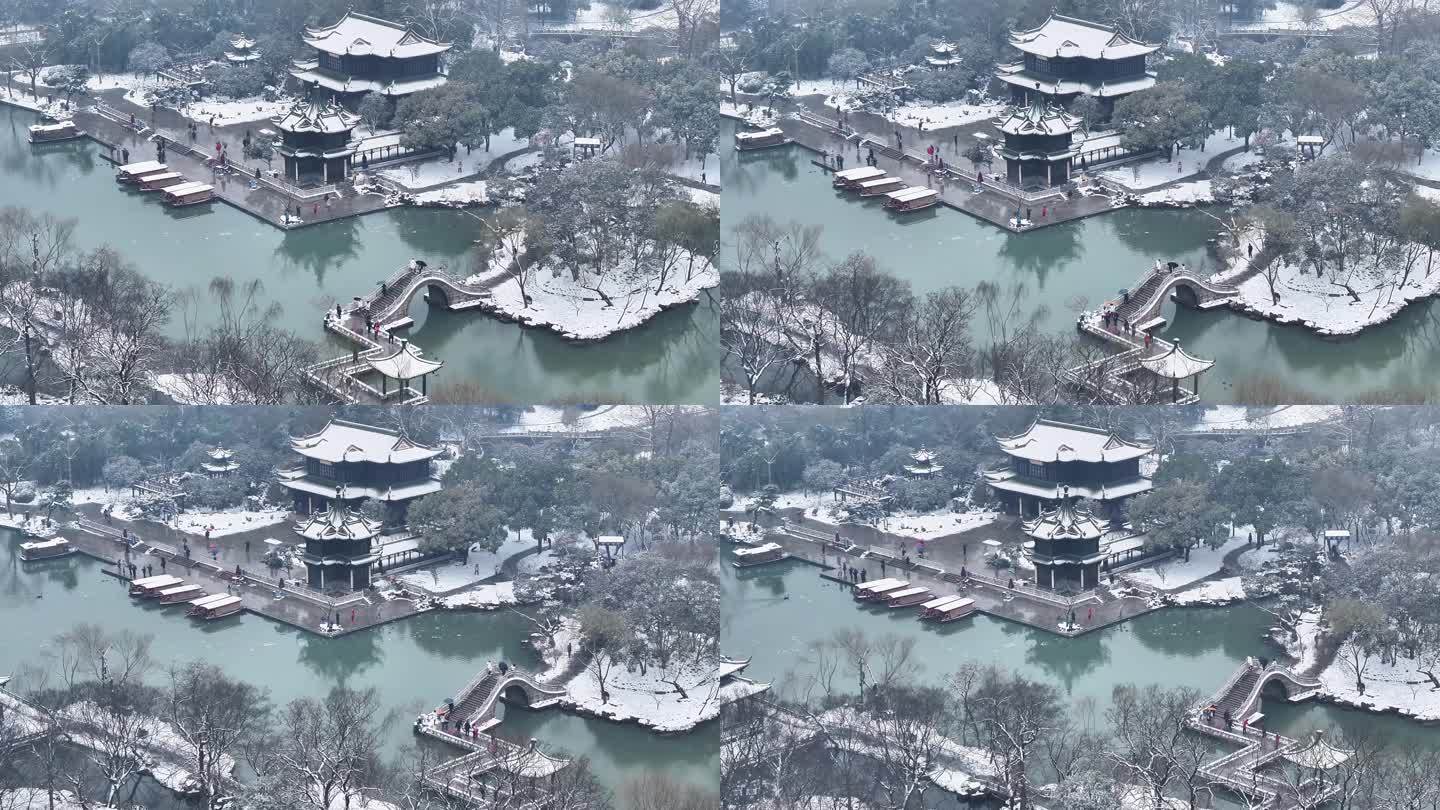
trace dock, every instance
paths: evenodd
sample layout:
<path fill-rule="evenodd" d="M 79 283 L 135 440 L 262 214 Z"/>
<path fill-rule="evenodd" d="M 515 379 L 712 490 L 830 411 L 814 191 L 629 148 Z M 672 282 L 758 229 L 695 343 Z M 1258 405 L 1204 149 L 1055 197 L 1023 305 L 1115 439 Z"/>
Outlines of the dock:
<path fill-rule="evenodd" d="M 852 544 L 837 546 L 829 535 L 790 521 L 766 532 L 765 540 L 780 544 L 791 558 L 821 567 L 822 578 L 853 589 L 853 582 L 836 573 L 842 563 L 863 569 L 869 578 L 893 576 L 930 588 L 935 597 L 950 595 L 963 596 L 975 600 L 975 611 L 1064 637 L 1077 637 L 1155 611 L 1146 599 L 1137 597 L 1119 598 L 1100 588 L 1071 597 L 1047 591 L 1023 580 L 1002 579 L 964 566 L 957 568 L 921 558 L 911 558 L 908 562 L 885 549 Z M 1072 613 L 1076 618 L 1073 623 L 1068 620 Z"/>

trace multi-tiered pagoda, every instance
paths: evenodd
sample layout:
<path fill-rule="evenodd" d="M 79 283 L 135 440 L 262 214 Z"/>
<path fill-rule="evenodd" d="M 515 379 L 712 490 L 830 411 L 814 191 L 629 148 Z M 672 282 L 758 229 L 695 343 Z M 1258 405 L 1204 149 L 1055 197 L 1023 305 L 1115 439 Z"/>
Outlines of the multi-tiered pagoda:
<path fill-rule="evenodd" d="M 293 105 L 285 115 L 273 119 L 273 123 L 282 135 L 275 148 L 283 157 L 285 177 L 297 185 L 312 183 L 328 184 L 348 179 L 357 144 L 352 133 L 360 120 L 360 116 L 334 103 L 322 103 L 311 100 L 302 100 Z"/>
<path fill-rule="evenodd" d="M 999 127 L 1006 138 L 1000 152 L 1006 163 L 1007 179 L 1010 184 L 1023 188 L 1039 184 L 1046 186 L 1062 185 L 1069 180 L 1073 161 L 1079 150 L 1073 136 L 1081 127 L 1081 120 L 1058 107 L 1052 107 L 1044 100 L 1037 100 L 1028 106 L 1016 109 Z"/>
<path fill-rule="evenodd" d="M 1146 57 L 1160 46 L 1142 42 L 1120 33 L 1113 27 L 1052 13 L 1039 27 L 1010 33 L 1010 44 L 1023 54 L 1023 61 L 998 67 L 997 77 L 1010 86 L 1012 102 L 1025 107 L 1038 102 L 1062 107 L 1082 93 L 1098 99 L 1107 118 L 1117 98 L 1155 85 L 1155 75 L 1147 70 Z"/>
<path fill-rule="evenodd" d="M 932 477 L 939 474 L 944 469 L 943 465 L 935 464 L 936 454 L 923 447 L 909 455 L 913 463 L 903 467 L 909 475 L 916 477 Z"/>
<path fill-rule="evenodd" d="M 441 57 L 453 46 L 421 35 L 406 25 L 351 11 L 330 27 L 306 28 L 303 41 L 316 52 L 312 58 L 296 61 L 290 74 L 303 83 L 323 88 L 344 103 L 351 104 L 367 93 L 374 92 L 395 98 L 442 85 L 446 80 Z"/>
<path fill-rule="evenodd" d="M 279 483 L 293 492 L 295 512 L 304 515 L 345 507 L 356 509 L 367 499 L 380 500 L 385 506 L 384 525 L 396 526 L 404 523 L 409 504 L 415 499 L 441 490 L 441 482 L 432 476 L 432 460 L 443 451 L 410 441 L 394 431 L 341 420 L 331 420 L 318 434 L 291 438 L 291 449 L 303 459 L 303 467 L 281 472 Z"/>
<path fill-rule="evenodd" d="M 1059 506 L 1022 523 L 1023 531 L 1033 539 L 1032 561 L 1035 567 L 1037 586 L 1064 591 L 1085 590 L 1097 586 L 1100 565 L 1106 554 L 1100 550 L 1100 539 L 1107 531 L 1107 525 L 1087 511 L 1075 505 L 1067 489 L 1062 487 Z"/>
<path fill-rule="evenodd" d="M 230 40 L 230 48 L 225 53 L 226 60 L 233 63 L 245 63 L 257 60 L 261 57 L 261 53 L 255 48 L 256 41 L 242 34 L 240 34 Z"/>
<path fill-rule="evenodd" d="M 238 471 L 240 465 L 234 458 L 234 452 L 221 446 L 208 451 L 206 460 L 201 465 L 206 475 L 210 477 L 224 477 Z"/>
<path fill-rule="evenodd" d="M 1024 433 L 1011 437 L 997 437 L 997 442 L 1010 461 L 1006 468 L 985 473 L 986 482 L 1008 512 L 1030 517 L 1058 508 L 1063 500 L 1073 497 L 1085 498 L 1093 504 L 1092 511 L 1103 519 L 1114 522 L 1122 518 L 1124 501 L 1152 489 L 1152 481 L 1140 473 L 1139 460 L 1152 452 L 1154 447 L 1124 439 L 1109 431 L 1039 418 Z"/>
<path fill-rule="evenodd" d="M 309 586 L 323 591 L 344 588 L 359 590 L 369 586 L 372 566 L 379 558 L 377 551 L 378 539 L 382 532 L 382 524 L 342 505 L 312 515 L 309 519 L 297 524 L 295 531 L 305 539 L 304 559 Z"/>

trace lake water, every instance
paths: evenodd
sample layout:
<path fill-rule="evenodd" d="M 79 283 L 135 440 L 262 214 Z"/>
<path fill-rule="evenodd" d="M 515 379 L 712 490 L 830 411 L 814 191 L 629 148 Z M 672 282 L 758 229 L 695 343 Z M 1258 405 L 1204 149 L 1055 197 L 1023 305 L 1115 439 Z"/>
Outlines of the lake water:
<path fill-rule="evenodd" d="M 400 208 L 285 232 L 221 202 L 176 215 L 149 196 L 119 189 L 98 145 L 86 140 L 34 150 L 26 141 L 26 127 L 38 118 L 27 111 L 0 105 L 0 206 L 12 205 L 77 219 L 76 239 L 82 248 L 110 244 L 147 276 L 177 288 L 202 288 L 215 276 L 262 281 L 268 298 L 283 305 L 282 323 L 303 336 L 326 344 L 325 352 L 348 353 L 349 346 L 324 334 L 321 314 L 336 302 L 367 293 L 413 257 L 455 268 L 469 268 L 471 243 L 481 232 L 471 212 Z M 447 364 L 431 382 L 432 395 L 460 382 L 479 386 L 487 398 L 514 403 L 553 402 L 709 403 L 718 400 L 716 318 L 708 296 L 698 305 L 663 313 L 644 325 L 596 344 L 574 345 L 546 331 L 526 329 L 479 314 L 433 310 L 417 295 L 409 313 L 416 321 L 410 339 Z M 177 314 L 169 331 L 178 336 L 184 323 Z"/>

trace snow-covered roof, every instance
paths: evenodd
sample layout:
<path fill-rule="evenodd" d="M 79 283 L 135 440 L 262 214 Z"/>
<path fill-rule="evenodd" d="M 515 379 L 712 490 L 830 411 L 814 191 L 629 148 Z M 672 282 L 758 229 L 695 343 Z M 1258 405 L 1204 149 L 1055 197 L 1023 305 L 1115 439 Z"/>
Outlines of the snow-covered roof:
<path fill-rule="evenodd" d="M 344 484 L 338 490 L 334 483 L 304 477 L 303 470 L 300 474 L 289 473 L 281 475 L 278 482 L 283 487 L 329 498 L 337 497 L 342 500 L 370 498 L 388 502 L 403 501 L 440 491 L 444 486 L 435 478 L 425 478 L 401 484 L 371 485 Z"/>
<path fill-rule="evenodd" d="M 1048 500 L 1057 500 L 1064 495 L 1061 483 L 1040 481 L 1018 477 L 1013 471 L 985 472 L 986 482 L 993 488 Z M 1137 477 L 1098 485 L 1069 484 L 1069 495 L 1073 497 L 1084 497 L 1092 500 L 1105 501 L 1141 494 L 1153 488 L 1152 480 L 1142 477 Z"/>
<path fill-rule="evenodd" d="M 406 463 L 434 458 L 443 451 L 438 448 L 433 448 L 413 442 L 392 430 L 332 418 L 317 434 L 291 438 L 291 448 L 302 456 L 323 461 L 340 462 Z"/>
<path fill-rule="evenodd" d="M 1022 521 L 1022 528 L 1027 535 L 1038 540 L 1082 540 L 1097 539 L 1106 532 L 1105 526 L 1088 511 L 1076 507 L 1070 498 L 1063 498 L 1058 507 L 1027 521 Z"/>
<path fill-rule="evenodd" d="M 1070 79 L 1059 79 L 1027 72 L 1022 62 L 998 67 L 996 77 L 1006 83 L 1019 86 L 1027 90 L 1034 90 L 1050 95 L 1065 95 L 1081 93 L 1102 98 L 1113 98 L 1153 87 L 1157 80 L 1151 72 L 1130 77 L 1097 81 Z"/>
<path fill-rule="evenodd" d="M 381 532 L 382 526 L 381 522 L 366 517 L 341 505 L 313 515 L 304 525 L 297 528 L 297 532 L 308 540 L 365 540 L 375 537 Z"/>
<path fill-rule="evenodd" d="M 391 355 L 371 360 L 370 365 L 375 371 L 389 378 L 399 380 L 413 380 L 436 371 L 443 365 L 443 361 L 431 360 L 422 357 L 420 349 L 406 340 Z"/>
<path fill-rule="evenodd" d="M 1057 107 L 1053 108 L 1041 101 L 1027 107 L 1015 109 L 1000 126 L 1000 130 L 1007 135 L 1061 135 L 1073 133 L 1080 127 L 1081 119 Z"/>
<path fill-rule="evenodd" d="M 393 58 L 410 58 L 439 54 L 449 50 L 452 46 L 421 35 L 406 25 L 351 11 L 347 11 L 341 19 L 331 26 L 318 28 L 307 27 L 303 37 L 306 43 L 318 50 L 337 55 L 369 55 Z"/>
<path fill-rule="evenodd" d="M 243 50 L 251 48 L 256 45 L 256 41 L 242 34 L 240 34 L 230 40 L 230 45 L 238 50 Z"/>
<path fill-rule="evenodd" d="M 431 73 L 387 79 L 370 79 L 339 74 L 320 68 L 315 60 L 295 62 L 290 74 L 302 82 L 315 84 L 337 93 L 356 93 L 375 92 L 387 96 L 401 96 L 440 86 L 446 83 L 448 77 L 442 73 Z"/>
<path fill-rule="evenodd" d="M 1120 59 L 1147 55 L 1157 50 L 1160 46 L 1142 42 L 1120 33 L 1115 27 L 1052 13 L 1040 26 L 1032 29 L 1010 32 L 1010 44 L 1023 52 L 1045 57 L 1103 59 Z"/>
<path fill-rule="evenodd" d="M 68 546 L 70 541 L 58 536 L 47 540 L 41 540 L 22 542 L 19 548 L 31 551 Z"/>
<path fill-rule="evenodd" d="M 311 132 L 329 134 L 352 131 L 360 120 L 360 116 L 334 103 L 320 103 L 309 100 L 297 101 L 284 115 L 271 119 L 280 130 L 291 132 Z"/>
<path fill-rule="evenodd" d="M 1025 432 L 1011 437 L 997 437 L 997 442 L 1007 455 L 1040 462 L 1076 461 L 1093 462 L 1117 462 L 1143 457 L 1152 451 L 1154 447 L 1122 439 L 1111 431 L 1045 419 L 1037 419 Z"/>
<path fill-rule="evenodd" d="M 1174 380 L 1185 379 L 1199 374 L 1214 366 L 1214 361 L 1197 358 L 1182 349 L 1178 341 L 1171 344 L 1169 351 L 1162 354 L 1139 360 L 1142 366 L 1159 376 Z"/>
<path fill-rule="evenodd" d="M 733 556 L 742 557 L 758 556 L 773 553 L 777 551 L 781 551 L 782 547 L 778 544 L 773 542 L 768 542 L 757 546 L 737 548 L 733 550 Z"/>

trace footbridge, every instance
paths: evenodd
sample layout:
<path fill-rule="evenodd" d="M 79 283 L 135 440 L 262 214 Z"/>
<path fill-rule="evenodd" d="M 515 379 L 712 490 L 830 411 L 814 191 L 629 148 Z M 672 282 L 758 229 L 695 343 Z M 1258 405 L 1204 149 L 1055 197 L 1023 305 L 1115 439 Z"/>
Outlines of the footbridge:
<path fill-rule="evenodd" d="M 1186 353 L 1180 345 L 1152 335 L 1150 331 L 1166 324 L 1162 311 L 1166 300 L 1204 310 L 1225 306 L 1239 293 L 1238 289 L 1212 283 L 1181 264 L 1156 262 L 1130 289 L 1077 319 L 1077 329 L 1118 350 L 1065 371 L 1062 376 L 1066 383 L 1111 404 L 1139 404 L 1165 402 L 1184 404 L 1199 401 L 1199 376 L 1215 363 Z M 1188 391 L 1180 384 L 1188 378 L 1192 383 Z"/>
<path fill-rule="evenodd" d="M 394 334 L 411 324 L 406 315 L 416 294 L 423 293 L 430 305 L 452 310 L 474 308 L 489 300 L 491 289 L 510 278 L 508 273 L 496 273 L 480 282 L 471 283 L 441 266 L 433 266 L 416 258 L 394 273 L 369 293 L 324 313 L 324 329 L 352 344 L 352 353 L 316 363 L 305 370 L 306 380 L 314 387 L 345 403 L 416 405 L 429 401 L 424 377 L 438 366 L 438 362 L 428 358 L 417 361 L 421 351 L 402 340 L 398 342 Z M 380 389 L 365 380 L 377 369 L 376 361 L 382 361 L 382 369 L 392 366 L 410 368 L 421 381 L 420 391 L 412 385 L 413 379 L 401 379 L 393 388 L 382 382 Z M 415 357 L 396 361 L 397 352 L 413 353 Z"/>
<path fill-rule="evenodd" d="M 1213 696 L 1195 707 L 1188 724 L 1193 731 L 1239 747 L 1200 768 L 1201 775 L 1217 784 L 1248 798 L 1258 810 L 1299 810 L 1318 807 L 1339 795 L 1340 789 L 1326 779 L 1322 772 L 1319 776 L 1286 778 L 1281 767 L 1288 758 L 1299 757 L 1324 742 L 1318 734 L 1308 740 L 1297 740 L 1258 729 L 1250 720 L 1258 712 L 1262 695 L 1271 684 L 1277 684 L 1289 703 L 1307 700 L 1319 695 L 1320 681 L 1303 676 L 1278 663 L 1263 664 L 1254 658 L 1248 658 Z"/>

